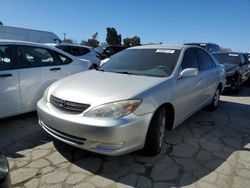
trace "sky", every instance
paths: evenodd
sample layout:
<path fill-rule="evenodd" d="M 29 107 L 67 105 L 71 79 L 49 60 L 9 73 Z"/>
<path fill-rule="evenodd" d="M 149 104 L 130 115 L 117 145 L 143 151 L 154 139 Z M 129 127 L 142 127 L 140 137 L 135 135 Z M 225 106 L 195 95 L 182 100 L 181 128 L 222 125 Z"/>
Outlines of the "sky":
<path fill-rule="evenodd" d="M 97 39 L 101 42 L 105 42 L 106 36 L 106 27 L 114 27 L 122 36 L 122 38 L 128 37 L 139 36 L 142 43 L 157 43 L 161 42 L 165 44 L 182 44 L 185 42 L 210 42 L 217 43 L 222 46 L 233 49 L 235 51 L 250 51 L 250 0 L 104 0 L 40 0 L 0 0 L 0 20 L 4 25 L 51 31 L 63 38 L 63 33 L 66 33 L 66 37 L 74 40 L 79 43 L 81 40 L 91 38 L 94 33 L 98 32 Z"/>

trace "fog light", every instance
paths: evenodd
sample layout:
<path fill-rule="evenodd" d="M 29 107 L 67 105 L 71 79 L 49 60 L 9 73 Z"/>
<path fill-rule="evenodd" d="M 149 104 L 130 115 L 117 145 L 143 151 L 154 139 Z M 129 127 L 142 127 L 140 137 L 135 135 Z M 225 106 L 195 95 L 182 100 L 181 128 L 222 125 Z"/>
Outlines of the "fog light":
<path fill-rule="evenodd" d="M 96 149 L 105 150 L 117 150 L 122 148 L 123 146 L 124 148 L 125 143 L 123 142 L 121 143 L 101 143 L 96 146 Z"/>

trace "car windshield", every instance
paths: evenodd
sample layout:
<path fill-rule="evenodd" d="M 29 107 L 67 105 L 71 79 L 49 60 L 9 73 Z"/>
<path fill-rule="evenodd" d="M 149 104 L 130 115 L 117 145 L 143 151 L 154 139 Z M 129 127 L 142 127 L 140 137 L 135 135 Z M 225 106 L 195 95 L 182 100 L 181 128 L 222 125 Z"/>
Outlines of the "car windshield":
<path fill-rule="evenodd" d="M 172 49 L 129 49 L 121 52 L 111 57 L 109 61 L 99 68 L 100 71 L 115 72 L 125 74 L 129 74 L 149 76 L 158 77 L 166 77 L 171 75 L 177 63 L 180 54 L 180 50 Z"/>
<path fill-rule="evenodd" d="M 219 53 L 217 54 L 213 54 L 215 58 L 219 61 L 220 64 L 230 63 L 231 64 L 239 64 L 239 56 L 238 54 L 230 53 Z"/>

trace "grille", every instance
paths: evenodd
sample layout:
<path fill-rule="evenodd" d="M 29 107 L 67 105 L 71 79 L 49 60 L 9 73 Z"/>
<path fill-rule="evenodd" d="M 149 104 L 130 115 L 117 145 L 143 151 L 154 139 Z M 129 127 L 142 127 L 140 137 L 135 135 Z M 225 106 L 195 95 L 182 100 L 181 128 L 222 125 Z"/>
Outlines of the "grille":
<path fill-rule="evenodd" d="M 74 113 L 81 113 L 86 110 L 86 109 L 90 107 L 90 105 L 86 104 L 77 103 L 69 101 L 63 100 L 52 95 L 51 95 L 50 99 L 50 103 L 55 107 L 61 110 Z"/>

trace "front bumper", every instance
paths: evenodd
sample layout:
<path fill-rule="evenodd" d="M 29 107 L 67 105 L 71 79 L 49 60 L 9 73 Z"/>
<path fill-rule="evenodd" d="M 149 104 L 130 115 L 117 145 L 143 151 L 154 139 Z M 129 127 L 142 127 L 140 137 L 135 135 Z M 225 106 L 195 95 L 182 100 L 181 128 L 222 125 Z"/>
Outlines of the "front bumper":
<path fill-rule="evenodd" d="M 133 113 L 125 117 L 121 118 L 106 119 L 85 117 L 81 114 L 75 115 L 64 112 L 56 108 L 49 103 L 45 103 L 41 98 L 37 105 L 37 110 L 39 119 L 39 123 L 45 131 L 57 139 L 70 145 L 90 151 L 102 154 L 109 155 L 119 155 L 127 153 L 143 148 L 149 124 L 152 118 L 152 114 L 148 114 L 140 116 L 137 116 Z"/>

